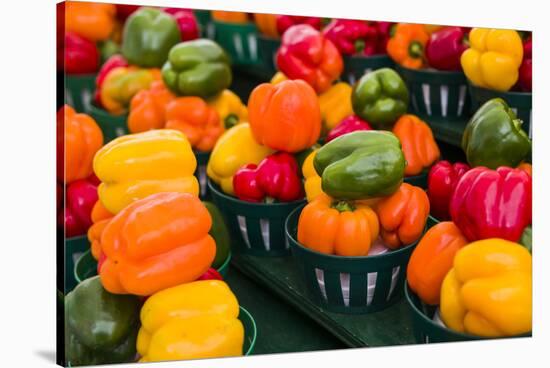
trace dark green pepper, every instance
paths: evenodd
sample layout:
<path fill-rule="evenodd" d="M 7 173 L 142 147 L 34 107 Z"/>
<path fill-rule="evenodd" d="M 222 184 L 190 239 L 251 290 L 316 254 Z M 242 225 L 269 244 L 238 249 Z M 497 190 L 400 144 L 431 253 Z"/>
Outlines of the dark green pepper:
<path fill-rule="evenodd" d="M 521 236 L 519 243 L 523 245 L 531 254 L 532 252 L 532 227 L 533 226 L 529 225 L 524 230 Z"/>
<path fill-rule="evenodd" d="M 216 95 L 231 85 L 232 75 L 228 57 L 222 48 L 216 42 L 206 39 L 199 39 L 180 43 L 172 48 L 168 55 L 168 59 L 162 69 L 162 76 L 165 83 L 168 88 L 177 95 L 184 96 L 197 96 L 205 98 Z"/>
<path fill-rule="evenodd" d="M 137 296 L 129 295 L 116 295 L 108 292 L 103 288 L 98 275 L 80 282 L 65 298 L 65 345 L 66 361 L 73 365 L 88 365 L 122 363 L 135 361 L 137 335 L 139 328 L 139 320 L 141 303 Z"/>
<path fill-rule="evenodd" d="M 376 131 L 356 131 L 339 137 L 331 141 L 319 149 L 313 161 L 315 169 L 322 179 L 322 188 L 324 192 L 335 199 L 346 200 L 352 200 L 365 199 L 390 195 L 396 191 L 403 181 L 405 166 L 405 161 L 399 140 L 392 132 Z"/>
<path fill-rule="evenodd" d="M 166 60 L 170 49 L 176 44 L 181 41 L 181 34 L 176 20 L 169 14 L 157 9 L 144 7 L 137 10 L 126 20 L 123 31 L 121 51 L 129 64 L 147 68 L 160 68 Z"/>
<path fill-rule="evenodd" d="M 389 68 L 382 68 L 364 75 L 354 86 L 352 92 L 352 106 L 355 114 L 367 121 L 376 129 L 381 129 L 390 130 L 399 117 L 406 113 L 409 102 L 409 93 L 405 83 L 398 73 Z"/>
<path fill-rule="evenodd" d="M 462 147 L 466 155 L 468 163 L 473 167 L 478 166 L 483 166 L 493 169 L 503 166 L 515 167 L 519 165 L 522 160 L 528 156 L 531 150 L 531 141 L 521 127 L 522 122 L 509 107 L 505 101 L 499 98 L 495 98 L 488 101 L 480 107 L 467 124 L 462 137 Z"/>
<path fill-rule="evenodd" d="M 214 239 L 216 243 L 216 255 L 212 265 L 213 268 L 218 269 L 226 260 L 229 255 L 230 249 L 230 242 L 231 240 L 229 231 L 222 214 L 216 205 L 211 202 L 203 201 L 203 203 L 209 212 L 212 219 L 212 226 L 209 233 Z"/>

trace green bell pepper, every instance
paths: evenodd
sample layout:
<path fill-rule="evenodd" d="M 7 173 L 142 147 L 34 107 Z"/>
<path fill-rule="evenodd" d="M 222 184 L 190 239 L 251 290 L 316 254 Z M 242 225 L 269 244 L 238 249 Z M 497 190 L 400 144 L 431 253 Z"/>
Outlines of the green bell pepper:
<path fill-rule="evenodd" d="M 409 102 L 409 92 L 404 81 L 397 72 L 389 68 L 382 68 L 366 74 L 354 85 L 352 92 L 352 106 L 355 114 L 367 121 L 376 129 L 381 129 L 390 130 L 399 117 L 406 113 Z"/>
<path fill-rule="evenodd" d="M 214 239 L 216 243 L 216 255 L 212 265 L 213 268 L 217 269 L 224 263 L 229 255 L 230 249 L 230 243 L 231 239 L 229 231 L 222 214 L 218 207 L 211 202 L 203 201 L 203 203 L 209 212 L 212 219 L 212 226 L 209 233 Z"/>
<path fill-rule="evenodd" d="M 133 362 L 136 354 L 136 340 L 139 327 L 141 302 L 135 295 L 117 295 L 109 293 L 103 288 L 98 275 L 80 282 L 73 291 L 65 296 L 65 347 L 66 361 L 73 366 L 81 365 L 111 364 L 116 363 Z"/>
<path fill-rule="evenodd" d="M 365 199 L 390 195 L 396 191 L 403 181 L 405 166 L 405 161 L 399 140 L 392 132 L 378 131 L 356 131 L 336 138 L 320 148 L 315 156 L 313 163 L 316 171 L 322 179 L 322 188 L 325 193 L 336 199 L 345 200 L 352 200 Z"/>
<path fill-rule="evenodd" d="M 532 252 L 532 227 L 533 226 L 529 225 L 524 230 L 521 236 L 519 243 L 523 245 L 531 254 Z"/>
<path fill-rule="evenodd" d="M 505 101 L 499 98 L 495 98 L 488 101 L 477 110 L 466 126 L 462 138 L 462 146 L 468 162 L 472 166 L 483 166 L 493 169 L 503 166 L 516 167 L 522 160 L 528 156 L 531 150 L 531 141 L 521 127 L 522 122 L 509 107 Z"/>
<path fill-rule="evenodd" d="M 199 96 L 205 98 L 216 95 L 231 85 L 232 75 L 228 56 L 220 46 L 213 41 L 206 39 L 198 39 L 180 43 L 172 48 L 168 55 L 168 60 L 164 65 L 162 69 L 162 76 L 165 83 L 170 90 L 176 94 L 182 96 Z"/>
<path fill-rule="evenodd" d="M 123 31 L 121 51 L 123 55 L 127 60 L 129 64 L 147 68 L 160 68 L 166 60 L 170 49 L 176 44 L 181 41 L 181 34 L 176 20 L 169 14 L 157 9 L 144 7 L 137 10 L 126 20 Z"/>

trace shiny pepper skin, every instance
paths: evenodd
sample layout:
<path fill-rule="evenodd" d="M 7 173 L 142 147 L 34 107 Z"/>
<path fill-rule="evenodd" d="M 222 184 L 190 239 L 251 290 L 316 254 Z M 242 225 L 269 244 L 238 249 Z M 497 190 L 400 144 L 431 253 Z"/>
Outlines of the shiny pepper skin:
<path fill-rule="evenodd" d="M 450 199 L 459 180 L 470 168 L 467 164 L 459 162 L 452 164 L 448 161 L 442 160 L 433 165 L 430 170 L 428 176 L 428 187 L 427 191 L 430 202 L 431 214 L 439 220 L 443 221 L 450 219 L 449 208 Z"/>
<path fill-rule="evenodd" d="M 370 130 L 374 129 L 369 125 L 369 123 L 363 120 L 356 115 L 350 115 L 340 121 L 328 134 L 326 138 L 325 143 L 327 143 L 336 138 L 342 135 L 356 131 L 363 130 Z"/>

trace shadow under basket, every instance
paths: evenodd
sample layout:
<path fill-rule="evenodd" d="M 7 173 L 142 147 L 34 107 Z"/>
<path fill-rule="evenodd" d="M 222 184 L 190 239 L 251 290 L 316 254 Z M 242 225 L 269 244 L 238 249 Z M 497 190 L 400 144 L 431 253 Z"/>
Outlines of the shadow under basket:
<path fill-rule="evenodd" d="M 532 93 L 518 92 L 501 92 L 475 86 L 470 83 L 469 88 L 472 99 L 472 115 L 482 105 L 489 100 L 495 98 L 502 98 L 507 103 L 517 116 L 517 117 L 523 121 L 522 128 L 532 140 Z"/>
<path fill-rule="evenodd" d="M 74 237 L 65 239 L 65 293 L 69 292 L 80 282 L 75 276 L 75 266 L 84 253 L 89 250 L 90 246 L 87 236 L 83 234 L 83 236 Z"/>
<path fill-rule="evenodd" d="M 414 186 L 415 186 L 419 187 L 423 189 L 427 189 L 428 185 L 428 175 L 429 171 L 425 171 L 417 175 L 412 176 L 404 177 L 403 181 Z"/>
<path fill-rule="evenodd" d="M 396 68 L 406 83 L 410 93 L 410 106 L 413 113 L 423 118 L 442 118 L 450 120 L 465 120 L 470 114 L 470 104 L 471 104 L 466 77 L 462 71 L 442 71 L 430 69 L 409 69 L 398 65 Z"/>
<path fill-rule="evenodd" d="M 89 113 L 91 108 L 95 87 L 96 73 L 90 73 L 92 74 L 68 75 L 65 76 L 65 103 L 71 106 L 79 113 Z"/>
<path fill-rule="evenodd" d="M 360 55 L 344 56 L 344 70 L 342 74 L 341 79 L 351 85 L 355 84 L 363 75 L 375 70 L 386 67 L 393 68 L 395 64 L 391 58 L 388 55 L 383 54 L 379 55 L 364 56 Z"/>
<path fill-rule="evenodd" d="M 266 72 L 270 75 L 274 75 L 277 70 L 276 61 L 276 54 L 281 44 L 281 40 L 276 38 L 266 36 L 262 34 L 258 34 L 257 37 L 259 52 L 260 59 Z"/>
<path fill-rule="evenodd" d="M 101 129 L 103 134 L 105 144 L 118 137 L 129 134 L 127 123 L 127 115 L 113 115 L 107 112 L 107 111 L 92 104 L 90 110 L 90 116 L 94 119 Z"/>
<path fill-rule="evenodd" d="M 212 199 L 224 216 L 232 238 L 232 244 L 236 253 L 246 254 L 258 256 L 285 256 L 290 254 L 289 245 L 285 239 L 285 221 L 288 215 L 297 207 L 305 203 L 305 200 L 301 200 L 284 203 L 255 203 L 243 201 L 222 192 L 218 186 L 209 179 L 208 184 Z"/>
<path fill-rule="evenodd" d="M 257 65 L 261 64 L 259 53 L 257 35 L 257 28 L 254 23 L 238 24 L 213 20 L 214 30 L 214 40 L 227 52 L 231 59 L 231 63 L 235 66 L 244 66 Z"/>
<path fill-rule="evenodd" d="M 208 182 L 207 171 L 207 166 L 210 155 L 210 152 L 193 151 L 195 155 L 197 162 L 197 167 L 194 175 L 197 179 L 199 183 L 199 196 L 201 200 L 206 200 L 210 198 L 210 195 L 207 183 Z"/>
<path fill-rule="evenodd" d="M 297 229 L 298 221 L 303 205 L 293 211 L 287 219 L 285 229 L 295 263 L 302 271 L 306 287 L 315 304 L 327 311 L 348 314 L 364 314 L 383 310 L 401 299 L 406 275 L 407 264 L 416 242 L 396 250 L 380 254 L 362 257 L 347 257 L 323 254 L 306 248 L 297 241 Z"/>

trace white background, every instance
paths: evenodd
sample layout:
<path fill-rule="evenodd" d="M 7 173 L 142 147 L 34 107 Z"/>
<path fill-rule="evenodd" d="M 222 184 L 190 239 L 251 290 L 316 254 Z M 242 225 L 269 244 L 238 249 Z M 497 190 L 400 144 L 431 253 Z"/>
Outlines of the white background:
<path fill-rule="evenodd" d="M 55 348 L 55 108 L 55 0 L 8 0 L 2 2 L 0 29 L 0 189 L 0 284 L 0 331 L 1 341 L 0 366 L 14 367 L 54 366 Z M 550 137 L 549 97 L 550 37 L 547 1 L 383 0 L 356 1 L 350 0 L 188 0 L 127 0 L 135 4 L 266 12 L 305 15 L 472 26 L 498 27 L 533 30 L 534 35 L 534 168 L 534 317 L 533 338 L 529 339 L 365 349 L 353 349 L 325 352 L 269 355 L 254 357 L 167 363 L 155 363 L 154 367 L 277 367 L 296 366 L 325 367 L 382 366 L 461 367 L 502 367 L 549 366 L 550 309 L 548 284 L 550 255 L 548 190 L 550 166 L 547 162 Z M 118 367 L 136 367 L 145 365 L 128 364 Z"/>

